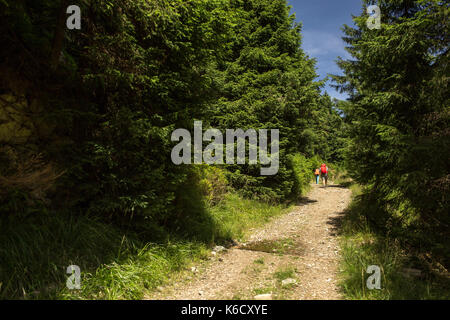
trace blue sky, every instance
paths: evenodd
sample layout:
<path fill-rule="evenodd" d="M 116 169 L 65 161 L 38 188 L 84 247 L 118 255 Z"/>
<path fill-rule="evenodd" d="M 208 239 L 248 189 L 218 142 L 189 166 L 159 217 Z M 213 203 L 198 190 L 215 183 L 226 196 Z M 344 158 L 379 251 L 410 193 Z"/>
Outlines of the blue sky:
<path fill-rule="evenodd" d="M 353 25 L 352 15 L 360 15 L 362 9 L 361 0 L 288 0 L 289 5 L 292 5 L 291 14 L 295 12 L 296 20 L 303 24 L 302 31 L 303 40 L 302 47 L 309 56 L 317 59 L 316 67 L 320 79 L 324 78 L 328 73 L 335 74 L 341 74 L 340 70 L 335 62 L 338 56 L 345 58 L 350 58 L 349 54 L 344 50 L 345 44 L 341 38 L 343 34 L 341 28 L 343 24 Z M 332 97 L 340 99 L 344 99 L 348 96 L 337 91 L 329 86 L 328 82 L 324 89 Z"/>

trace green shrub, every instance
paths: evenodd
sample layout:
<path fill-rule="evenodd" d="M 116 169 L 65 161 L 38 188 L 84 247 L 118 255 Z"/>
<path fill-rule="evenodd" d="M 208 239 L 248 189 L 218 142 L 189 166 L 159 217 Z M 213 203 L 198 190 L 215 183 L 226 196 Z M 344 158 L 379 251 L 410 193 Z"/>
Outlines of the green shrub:
<path fill-rule="evenodd" d="M 295 195 L 299 197 L 303 195 L 308 191 L 310 187 L 310 183 L 311 183 L 314 176 L 313 174 L 314 170 L 317 166 L 316 162 L 318 162 L 316 158 L 312 159 L 308 159 L 304 156 L 300 154 L 296 154 L 289 157 L 291 167 L 293 172 L 294 185 L 293 189 Z"/>
<path fill-rule="evenodd" d="M 215 166 L 205 165 L 198 166 L 199 174 L 199 187 L 201 190 L 202 194 L 209 205 L 215 205 L 224 199 L 225 195 L 229 189 L 228 182 L 226 176 L 226 171 Z"/>

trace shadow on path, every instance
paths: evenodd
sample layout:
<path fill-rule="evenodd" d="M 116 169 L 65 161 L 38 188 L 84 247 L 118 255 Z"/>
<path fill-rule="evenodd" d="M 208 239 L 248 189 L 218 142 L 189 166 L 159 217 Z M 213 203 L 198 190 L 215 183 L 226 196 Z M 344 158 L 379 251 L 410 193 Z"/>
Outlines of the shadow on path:
<path fill-rule="evenodd" d="M 339 236 L 341 233 L 341 229 L 343 220 L 345 216 L 346 211 L 345 209 L 341 211 L 339 211 L 337 216 L 333 217 L 330 217 L 327 222 L 327 224 L 331 226 L 330 231 L 330 235 L 333 236 Z"/>
<path fill-rule="evenodd" d="M 336 216 L 330 217 L 328 219 L 327 223 L 330 227 L 331 225 L 330 231 L 330 235 L 333 236 L 338 236 L 342 234 L 341 230 L 343 222 L 343 220 L 347 212 L 348 208 L 347 207 L 338 211 Z M 333 184 L 335 185 L 329 185 L 328 187 L 345 189 L 349 189 L 348 188 L 345 184 Z"/>
<path fill-rule="evenodd" d="M 317 200 L 311 199 L 307 197 L 303 197 L 299 199 L 298 199 L 296 203 L 297 206 L 301 206 L 308 205 L 308 204 L 318 202 Z"/>
<path fill-rule="evenodd" d="M 330 185 L 330 184 L 326 186 L 328 187 L 334 188 L 338 188 L 347 189 L 348 187 L 348 185 L 344 184 L 332 184 Z"/>

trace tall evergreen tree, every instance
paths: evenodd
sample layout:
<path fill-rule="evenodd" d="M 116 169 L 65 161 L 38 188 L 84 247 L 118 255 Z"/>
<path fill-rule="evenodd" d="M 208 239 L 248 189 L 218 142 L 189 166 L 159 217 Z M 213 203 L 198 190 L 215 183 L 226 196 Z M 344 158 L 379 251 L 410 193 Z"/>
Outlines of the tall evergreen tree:
<path fill-rule="evenodd" d="M 306 155 L 310 157 L 319 156 L 323 161 L 335 163 L 342 163 L 344 150 L 347 143 L 347 127 L 344 119 L 345 115 L 343 111 L 347 102 L 342 100 L 333 99 L 326 93 L 320 97 L 318 105 L 311 113 L 311 115 L 308 119 L 308 127 L 303 131 L 306 138 L 307 144 L 304 148 Z"/>
<path fill-rule="evenodd" d="M 347 154 L 348 167 L 354 179 L 369 187 L 366 196 L 379 210 L 365 213 L 380 230 L 390 233 L 416 247 L 432 249 L 442 259 L 449 257 L 449 200 L 450 172 L 449 162 L 450 148 L 449 123 L 450 117 L 448 81 L 449 67 L 449 3 L 437 0 L 401 0 L 383 1 L 364 1 L 363 14 L 354 18 L 356 28 L 344 26 L 345 37 L 352 60 L 340 60 L 338 64 L 344 72 L 344 76 L 334 76 L 338 87 L 350 94 L 351 105 L 346 110 L 347 118 L 351 123 L 351 142 Z M 366 6 L 378 3 L 381 10 L 381 28 L 370 30 L 366 24 L 367 19 Z"/>
<path fill-rule="evenodd" d="M 171 141 L 170 136 L 172 130 L 203 114 L 204 103 L 210 99 L 211 81 L 207 73 L 209 64 L 220 57 L 228 40 L 228 31 L 231 27 L 228 17 L 227 1 L 196 0 L 192 1 L 151 1 L 145 0 L 81 1 L 81 30 L 67 30 L 64 19 L 59 19 L 62 7 L 64 16 L 68 1 L 0 1 L 0 41 L 2 49 L 0 53 L 0 93 L 26 98 L 29 106 L 25 113 L 38 109 L 31 121 L 38 119 L 46 125 L 42 131 L 38 126 L 30 135 L 35 138 L 24 148 L 42 153 L 46 160 L 57 164 L 65 173 L 59 180 L 59 188 L 54 188 L 53 203 L 62 209 L 72 209 L 106 215 L 132 215 L 145 213 L 149 215 L 161 215 L 171 211 L 177 186 L 186 179 L 186 167 L 176 167 L 170 160 Z M 0 174 L 12 174 L 7 162 L 0 169 Z"/>
<path fill-rule="evenodd" d="M 250 196 L 257 196 L 281 201 L 293 195 L 292 170 L 289 166 L 289 155 L 304 151 L 307 141 L 304 131 L 312 109 L 318 105 L 319 83 L 314 82 L 316 75 L 314 67 L 314 61 L 306 56 L 301 48 L 301 26 L 295 22 L 295 15 L 289 15 L 289 8 L 285 0 L 240 0 L 232 2 L 232 10 L 240 12 L 237 23 L 236 38 L 232 45 L 228 59 L 223 65 L 219 66 L 219 77 L 224 85 L 218 103 L 213 106 L 213 119 L 211 124 L 220 128 L 264 129 L 280 129 L 280 167 L 276 176 L 261 177 L 259 169 L 255 166 L 230 166 L 230 170 L 235 173 L 230 177 L 234 185 Z"/>

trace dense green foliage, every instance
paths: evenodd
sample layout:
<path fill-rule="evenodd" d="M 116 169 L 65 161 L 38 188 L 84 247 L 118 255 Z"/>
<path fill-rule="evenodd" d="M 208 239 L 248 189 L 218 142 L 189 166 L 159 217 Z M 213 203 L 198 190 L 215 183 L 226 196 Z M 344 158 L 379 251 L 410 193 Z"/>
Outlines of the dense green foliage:
<path fill-rule="evenodd" d="M 232 8 L 235 12 L 240 12 L 235 35 L 236 39 L 232 44 L 229 54 L 223 64 L 218 65 L 217 72 L 222 86 L 218 101 L 213 107 L 211 125 L 223 129 L 227 128 L 256 129 L 280 129 L 280 165 L 277 175 L 261 177 L 258 166 L 230 166 L 230 182 L 245 195 L 273 201 L 289 199 L 295 196 L 293 185 L 293 170 L 289 165 L 289 157 L 297 152 L 304 152 L 308 140 L 304 133 L 313 109 L 317 107 L 319 96 L 319 83 L 312 82 L 317 76 L 314 69 L 314 61 L 306 57 L 301 48 L 300 26 L 295 23 L 293 15 L 289 16 L 289 11 L 285 1 L 260 0 L 262 1 L 234 1 Z"/>
<path fill-rule="evenodd" d="M 295 196 L 293 189 L 293 170 L 289 166 L 288 156 L 300 152 L 312 157 L 315 151 L 310 145 L 322 143 L 323 158 L 338 159 L 329 149 L 338 150 L 339 146 L 332 146 L 333 137 L 311 139 L 308 131 L 327 123 L 324 130 L 333 136 L 332 120 L 323 120 L 324 114 L 319 107 L 332 114 L 331 100 L 320 97 L 313 61 L 305 56 L 301 48 L 300 26 L 295 24 L 285 1 L 118 1 L 111 5 L 100 1 L 82 2 L 82 30 L 65 30 L 65 20 L 58 20 L 58 15 L 65 10 L 67 2 L 44 2 L 38 6 L 34 1 L 2 1 L 1 19 L 2 37 L 2 89 L 4 104 L 16 109 L 19 101 L 33 111 L 19 123 L 28 127 L 25 144 L 12 134 L 2 148 L 2 172 L 4 176 L 14 177 L 44 171 L 48 178 L 40 184 L 15 183 L 16 197 L 47 202 L 60 209 L 65 208 L 122 219 L 138 214 L 164 220 L 174 211 L 178 189 L 190 175 L 188 166 L 175 166 L 170 159 L 171 142 L 170 135 L 175 128 L 192 128 L 194 119 L 203 120 L 205 124 L 221 129 L 230 128 L 254 129 L 273 128 L 281 130 L 280 169 L 276 176 L 260 177 L 258 166 L 228 166 L 230 183 L 247 197 L 255 197 L 278 202 Z M 27 163 L 37 155 L 42 161 L 37 165 Z M 29 204 L 15 211 L 29 211 Z M 29 196 L 30 190 L 39 197 Z"/>
<path fill-rule="evenodd" d="M 449 6 L 441 0 L 421 1 L 378 1 L 382 13 L 381 28 L 370 30 L 366 25 L 367 15 L 365 11 L 366 6 L 376 1 L 365 1 L 364 14 L 354 18 L 356 28 L 344 27 L 345 37 L 352 60 L 342 60 L 338 63 L 345 73 L 343 77 L 335 77 L 339 87 L 350 94 L 350 104 L 346 104 L 344 109 L 351 139 L 346 156 L 348 170 L 354 180 L 367 187 L 362 197 L 371 204 L 362 214 L 370 221 L 371 226 L 376 232 L 393 237 L 409 248 L 432 253 L 441 264 L 449 266 L 449 227 L 450 223 L 449 208 L 449 164 L 450 146 L 449 125 L 450 107 L 448 83 L 449 65 Z"/>
<path fill-rule="evenodd" d="M 138 297 L 144 287 L 153 286 L 184 261 L 180 256 L 197 257 L 203 246 L 243 235 L 247 227 L 280 212 L 279 202 L 294 199 L 304 193 L 312 176 L 313 164 L 306 159 L 320 149 L 322 158 L 340 160 L 336 152 L 341 146 L 333 136 L 342 124 L 330 98 L 321 96 L 313 59 L 306 56 L 301 49 L 300 26 L 295 23 L 286 1 L 226 0 L 155 0 L 79 1 L 82 15 L 81 30 L 67 30 L 66 23 L 68 1 L 1 0 L 0 5 L 0 223 L 2 239 L 0 288 L 4 297 L 52 296 L 60 285 L 67 266 L 73 263 L 90 272 L 85 294 L 91 297 L 119 297 L 120 288 L 99 282 L 107 267 L 116 270 L 117 275 L 132 279 L 150 262 L 152 256 L 158 256 L 151 268 L 156 275 L 146 274 L 146 280 L 139 280 L 128 297 Z M 194 120 L 203 120 L 203 128 L 280 129 L 280 167 L 277 175 L 260 177 L 260 165 L 227 165 L 214 167 L 173 164 L 170 157 L 172 148 L 171 133 L 178 128 L 192 129 Z M 165 244 L 168 237 L 181 242 L 174 252 Z M 325 140 L 314 130 L 324 125 Z M 269 201 L 273 206 L 240 197 Z M 99 293 L 101 286 L 109 286 L 111 291 Z M 32 251 L 35 263 L 27 266 Z M 316 148 L 320 141 L 330 146 Z M 147 245 L 151 240 L 161 244 Z"/>
<path fill-rule="evenodd" d="M 388 234 L 403 247 L 430 253 L 443 265 L 448 266 L 449 248 L 449 157 L 448 26 L 449 6 L 438 0 L 378 1 L 383 14 L 381 30 L 369 30 L 366 25 L 367 13 L 355 18 L 356 28 L 343 27 L 353 60 L 338 62 L 345 75 L 334 77 L 338 87 L 351 94 L 348 102 L 334 100 L 320 91 L 323 81 L 316 81 L 315 60 L 302 51 L 301 27 L 290 13 L 286 0 L 79 0 L 82 13 L 81 30 L 67 30 L 66 23 L 68 1 L 0 0 L 0 243 L 0 297 L 141 298 L 145 289 L 153 288 L 194 260 L 203 258 L 208 245 L 244 237 L 248 228 L 262 224 L 308 190 L 313 170 L 326 160 L 332 177 L 344 163 L 353 180 L 365 186 L 361 199 L 368 204 L 360 214 L 377 234 Z M 203 121 L 203 129 L 280 129 L 280 166 L 276 175 L 261 176 L 261 163 L 238 165 L 175 165 L 171 159 L 171 133 L 178 128 L 193 129 L 195 119 Z M 73 263 L 83 267 L 84 289 L 78 293 L 63 291 L 66 267 Z M 375 1 L 364 1 L 364 8 Z"/>
<path fill-rule="evenodd" d="M 333 102 L 328 95 L 324 94 L 319 100 L 317 107 L 313 109 L 308 122 L 308 126 L 304 131 L 305 140 L 306 142 L 304 154 L 308 157 L 318 156 L 324 161 L 335 163 L 342 163 L 344 151 L 347 145 L 348 137 L 348 124 L 344 121 L 345 117 L 343 111 L 348 102 L 334 99 Z"/>
<path fill-rule="evenodd" d="M 178 184 L 186 179 L 183 167 L 177 167 L 170 162 L 170 133 L 175 127 L 183 124 L 201 111 L 211 85 L 205 71 L 210 60 L 223 49 L 226 24 L 219 5 L 207 1 L 181 2 L 118 1 L 115 5 L 94 2 L 83 8 L 82 32 L 66 32 L 66 43 L 61 52 L 62 64 L 42 82 L 49 87 L 58 83 L 59 88 L 51 92 L 38 91 L 39 96 L 28 98 L 36 100 L 35 104 L 45 104 L 46 112 L 53 129 L 44 139 L 46 145 L 40 147 L 48 158 L 62 166 L 66 171 L 56 187 L 54 197 L 68 206 L 99 214 L 132 216 L 136 213 L 160 217 L 173 210 L 173 201 Z M 29 25 L 21 27 L 7 14 L 4 23 L 11 25 L 18 37 L 32 42 L 26 44 L 30 52 L 22 50 L 17 59 L 26 54 L 46 57 L 46 41 L 37 41 L 34 33 L 39 32 L 41 36 L 51 37 L 53 28 L 65 28 L 59 25 L 50 25 L 48 30 L 38 27 L 31 3 L 13 2 L 8 10 L 22 10 L 27 19 L 18 20 Z M 40 67 L 52 68 L 48 59 L 40 59 Z M 11 40 L 5 46 L 11 48 L 22 45 Z"/>

